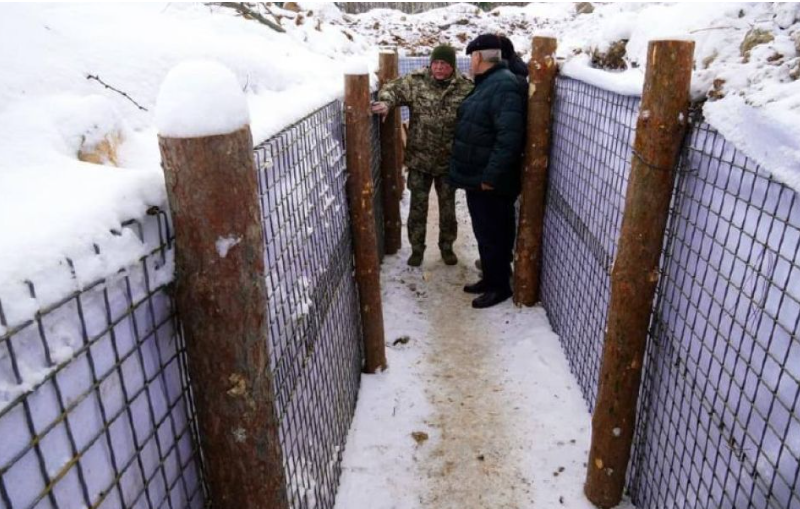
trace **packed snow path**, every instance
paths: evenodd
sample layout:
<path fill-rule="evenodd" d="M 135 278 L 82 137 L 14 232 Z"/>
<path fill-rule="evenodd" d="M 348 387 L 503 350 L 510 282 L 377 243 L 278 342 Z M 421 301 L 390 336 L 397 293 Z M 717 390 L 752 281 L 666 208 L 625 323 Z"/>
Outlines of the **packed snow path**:
<path fill-rule="evenodd" d="M 451 268 L 442 264 L 437 247 L 438 219 L 435 193 L 431 194 L 426 256 L 422 268 L 412 269 L 405 264 L 410 252 L 405 235 L 401 254 L 386 257 L 381 269 L 389 370 L 377 375 L 364 375 L 357 409 L 344 454 L 343 471 L 336 509 L 457 509 L 591 508 L 582 491 L 590 432 L 590 416 L 542 307 L 518 309 L 509 301 L 488 310 L 474 310 L 461 287 L 479 278 L 473 262 L 478 256 L 463 193 L 458 192 L 459 239 L 455 246 L 460 262 Z M 407 209 L 408 195 L 402 205 Z"/>

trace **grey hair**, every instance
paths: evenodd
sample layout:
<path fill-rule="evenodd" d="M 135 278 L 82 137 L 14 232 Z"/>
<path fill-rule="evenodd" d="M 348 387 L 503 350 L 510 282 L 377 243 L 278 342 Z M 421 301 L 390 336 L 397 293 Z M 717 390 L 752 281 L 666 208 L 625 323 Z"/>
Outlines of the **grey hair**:
<path fill-rule="evenodd" d="M 478 50 L 478 52 L 481 56 L 482 60 L 484 60 L 490 63 L 499 63 L 501 60 L 501 49 L 485 49 L 483 50 Z"/>

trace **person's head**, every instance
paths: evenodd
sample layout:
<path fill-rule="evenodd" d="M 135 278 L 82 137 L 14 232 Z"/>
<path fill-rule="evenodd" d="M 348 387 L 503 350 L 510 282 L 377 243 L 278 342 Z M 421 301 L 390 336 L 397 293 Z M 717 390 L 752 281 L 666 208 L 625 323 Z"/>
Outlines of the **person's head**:
<path fill-rule="evenodd" d="M 438 81 L 448 80 L 452 77 L 456 67 L 456 54 L 454 48 L 445 44 L 435 47 L 431 55 L 430 66 L 432 76 Z"/>
<path fill-rule="evenodd" d="M 501 59 L 509 61 L 516 55 L 515 49 L 511 40 L 507 37 L 503 35 L 499 35 L 501 46 Z"/>
<path fill-rule="evenodd" d="M 517 54 L 511 40 L 507 37 L 503 35 L 499 36 L 501 43 L 501 57 L 503 61 L 507 62 L 510 71 L 521 77 L 527 77 L 529 73 L 527 64 Z"/>
<path fill-rule="evenodd" d="M 499 37 L 494 34 L 482 34 L 469 43 L 466 49 L 466 53 L 471 57 L 470 66 L 472 74 L 476 76 L 482 74 L 500 62 L 502 58 L 501 51 L 502 45 Z"/>

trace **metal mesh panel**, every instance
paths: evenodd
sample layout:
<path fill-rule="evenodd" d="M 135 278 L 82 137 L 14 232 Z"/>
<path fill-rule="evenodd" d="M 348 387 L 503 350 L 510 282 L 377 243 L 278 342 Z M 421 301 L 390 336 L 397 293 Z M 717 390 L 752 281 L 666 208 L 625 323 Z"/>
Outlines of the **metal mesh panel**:
<path fill-rule="evenodd" d="M 414 71 L 428 66 L 430 62 L 430 56 L 424 56 L 420 57 L 399 57 L 398 68 L 400 78 Z M 456 56 L 457 66 L 457 71 L 463 74 L 468 74 L 470 67 L 470 57 L 464 56 Z M 401 108 L 402 121 L 407 122 L 410 117 L 409 109 L 406 106 Z"/>
<path fill-rule="evenodd" d="M 362 363 L 360 318 L 353 269 L 352 247 L 345 185 L 346 177 L 344 153 L 342 104 L 336 100 L 255 148 L 266 249 L 267 285 L 269 301 L 271 354 L 270 363 L 274 376 L 277 413 L 291 508 L 329 508 L 333 506 L 340 470 L 340 459 L 355 406 Z"/>
<path fill-rule="evenodd" d="M 694 124 L 683 152 L 662 258 L 662 270 L 648 346 L 629 487 L 638 508 L 800 508 L 800 339 L 800 201 L 795 191 L 773 180 L 706 124 Z M 618 238 L 639 101 L 560 77 L 557 82 L 545 225 L 542 300 L 591 408 L 594 404 L 610 288 L 610 272 Z"/>
<path fill-rule="evenodd" d="M 594 406 L 610 290 L 610 275 L 620 229 L 631 156 L 635 125 L 639 107 L 639 98 L 620 96 L 572 79 L 559 77 L 556 82 L 551 149 L 544 230 L 541 298 L 554 330 L 560 337 L 571 366 L 590 408 Z"/>
<path fill-rule="evenodd" d="M 172 297 L 171 272 L 161 268 L 172 263 L 172 235 L 166 214 L 157 211 L 146 223 L 126 222 L 125 226 L 153 248 L 139 263 L 116 276 L 93 283 L 37 313 L 35 320 L 9 325 L 0 305 L 0 506 L 5 509 L 87 507 L 198 509 L 205 505 L 207 489 L 202 480 L 195 416 L 187 375 L 185 351 Z M 352 247 L 346 193 L 342 104 L 336 100 L 255 148 L 263 228 L 270 323 L 271 367 L 275 382 L 276 405 L 291 507 L 296 508 L 329 508 L 333 506 L 344 443 L 354 411 L 362 363 L 361 325 L 353 270 Z M 372 141 L 377 230 L 382 243 L 379 123 L 373 125 Z M 64 336 L 75 336 L 65 351 Z M 35 285 L 29 284 L 31 296 L 37 295 Z"/>
<path fill-rule="evenodd" d="M 430 60 L 430 56 L 417 57 L 400 57 L 398 65 L 399 74 L 401 77 L 406 75 L 415 70 L 429 66 Z M 457 56 L 456 59 L 458 71 L 463 74 L 467 74 L 469 72 L 470 64 L 470 57 L 466 56 Z"/>
<path fill-rule="evenodd" d="M 676 189 L 676 201 L 670 221 L 659 291 L 648 350 L 648 375 L 644 384 L 631 488 L 640 509 L 668 507 L 707 508 L 800 508 L 800 338 L 800 198 L 796 192 L 774 180 L 706 124 L 694 127 L 683 154 L 683 161 Z"/>
<path fill-rule="evenodd" d="M 160 213 L 144 222 L 126 222 L 117 236 L 136 234 L 151 250 L 139 262 L 114 276 L 94 282 L 38 312 L 33 320 L 9 328 L 0 307 L 0 324 L 6 330 L 0 338 L 0 394 L 12 397 L 0 406 L 0 507 L 11 509 L 34 508 L 102 507 L 159 508 L 181 509 L 202 507 L 207 496 L 200 474 L 193 405 L 185 370 L 186 356 L 171 294 L 171 271 L 161 269 L 171 262 L 171 233 L 166 215 Z M 75 266 L 70 259 L 62 267 L 75 279 Z M 30 282 L 30 295 L 36 297 L 37 288 Z M 94 245 L 98 259 L 104 256 L 100 248 Z"/>

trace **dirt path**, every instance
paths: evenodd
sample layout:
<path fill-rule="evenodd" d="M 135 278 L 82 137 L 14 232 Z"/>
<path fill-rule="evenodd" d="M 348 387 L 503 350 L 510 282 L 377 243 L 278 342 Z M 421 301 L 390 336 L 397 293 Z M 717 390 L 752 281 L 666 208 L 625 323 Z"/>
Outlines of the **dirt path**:
<path fill-rule="evenodd" d="M 435 197 L 431 198 L 426 256 L 422 268 L 410 268 L 405 264 L 410 251 L 405 235 L 401 252 L 383 260 L 381 281 L 389 367 L 384 373 L 362 376 L 358 405 L 345 450 L 336 509 L 592 509 L 582 493 L 589 434 L 589 415 L 543 308 L 516 309 L 509 301 L 487 310 L 474 310 L 462 287 L 479 279 L 474 264 L 477 253 L 463 194 L 458 195 L 459 238 L 454 249 L 461 260 L 457 266 L 444 266 L 437 248 L 438 218 Z"/>
<path fill-rule="evenodd" d="M 506 397 L 503 385 L 504 371 L 499 361 L 497 339 L 500 335 L 489 311 L 474 310 L 471 306 L 472 297 L 462 291 L 463 285 L 477 280 L 478 274 L 471 264 L 478 256 L 465 205 L 459 203 L 459 240 L 456 247 L 461 262 L 455 267 L 445 267 L 439 258 L 437 248 L 438 220 L 437 205 L 433 196 L 430 206 L 427 245 L 435 247 L 428 250 L 423 268 L 428 277 L 428 294 L 434 297 L 423 303 L 430 314 L 430 347 L 426 353 L 425 393 L 435 410 L 429 425 L 435 430 L 438 439 L 423 469 L 428 479 L 422 506 L 433 508 L 515 508 L 524 506 L 530 492 L 530 484 L 516 467 L 515 448 L 519 446 L 519 437 L 515 436 L 513 401 Z"/>

